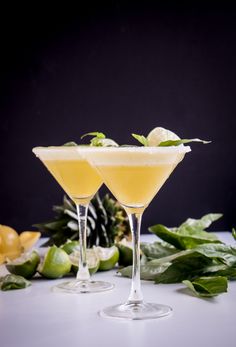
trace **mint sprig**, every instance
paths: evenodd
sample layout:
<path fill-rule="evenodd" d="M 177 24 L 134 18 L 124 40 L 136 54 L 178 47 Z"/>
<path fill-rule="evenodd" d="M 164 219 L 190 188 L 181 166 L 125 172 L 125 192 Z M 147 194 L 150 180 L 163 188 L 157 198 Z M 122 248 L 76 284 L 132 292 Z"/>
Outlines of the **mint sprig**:
<path fill-rule="evenodd" d="M 186 139 L 170 140 L 164 141 L 159 143 L 157 147 L 162 147 L 177 146 L 188 143 L 193 142 L 200 142 L 204 144 L 212 143 L 209 141 L 202 140 L 198 138 L 193 138 L 195 139 Z M 132 133 L 132 136 L 140 143 L 144 146 L 146 147 L 150 145 L 149 144 L 148 138 L 143 135 L 136 134 Z"/>
<path fill-rule="evenodd" d="M 145 136 L 132 133 L 132 136 L 139 142 L 144 146 L 148 146 L 148 140 L 146 136 L 145 138 Z"/>
<path fill-rule="evenodd" d="M 193 142 L 200 142 L 204 144 L 208 144 L 212 142 L 211 141 L 207 141 L 196 138 L 192 139 L 184 139 L 174 140 L 170 140 L 164 141 L 158 144 L 160 145 L 157 146 L 162 147 L 175 146 L 179 146 L 179 145 L 188 143 Z"/>
<path fill-rule="evenodd" d="M 100 132 L 90 132 L 88 133 L 87 133 L 81 136 L 81 139 L 83 139 L 83 138 L 88 136 L 92 136 L 92 139 L 90 141 L 90 145 L 92 146 L 99 147 L 103 146 L 103 141 L 101 140 L 106 138 L 106 135 L 104 133 Z"/>

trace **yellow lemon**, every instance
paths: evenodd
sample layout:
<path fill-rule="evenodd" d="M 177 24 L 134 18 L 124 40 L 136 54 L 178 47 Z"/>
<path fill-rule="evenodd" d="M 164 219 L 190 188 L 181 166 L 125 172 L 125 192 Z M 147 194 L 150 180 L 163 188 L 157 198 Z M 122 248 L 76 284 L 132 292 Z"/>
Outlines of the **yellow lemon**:
<path fill-rule="evenodd" d="M 23 231 L 19 236 L 21 244 L 24 250 L 25 251 L 26 251 L 30 250 L 33 246 L 38 240 L 40 238 L 41 234 L 40 232 L 30 231 Z"/>
<path fill-rule="evenodd" d="M 2 225 L 0 225 L 0 251 L 1 257 L 12 259 L 17 258 L 21 253 L 22 248 L 19 236 L 16 231 L 12 228 L 8 226 Z"/>

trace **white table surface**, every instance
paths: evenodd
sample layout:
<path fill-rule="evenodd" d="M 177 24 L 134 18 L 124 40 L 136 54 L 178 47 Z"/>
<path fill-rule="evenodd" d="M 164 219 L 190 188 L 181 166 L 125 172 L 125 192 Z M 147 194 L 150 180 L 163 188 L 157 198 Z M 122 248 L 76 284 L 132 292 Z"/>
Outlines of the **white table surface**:
<path fill-rule="evenodd" d="M 77 295 L 51 292 L 50 287 L 64 280 L 47 280 L 43 279 L 33 280 L 32 286 L 26 289 L 4 292 L 0 292 L 0 347 L 63 347 L 75 346 L 84 347 L 89 346 L 116 347 L 133 346 L 137 347 L 146 346 L 171 347 L 175 346 L 208 347 L 227 347 L 236 346 L 235 322 L 236 314 L 236 282 L 230 282 L 228 292 L 213 299 L 201 299 L 184 293 L 182 284 L 155 285 L 151 282 L 143 281 L 142 286 L 144 297 L 149 302 L 165 303 L 173 307 L 173 314 L 168 317 L 153 320 L 137 321 L 131 321 L 108 319 L 98 316 L 97 311 L 104 307 L 125 301 L 128 296 L 130 285 L 130 279 L 115 276 L 115 271 L 95 273 L 93 279 L 109 281 L 115 283 L 115 289 L 108 292 L 93 294 L 83 294 Z M 229 233 L 219 233 L 220 238 L 227 243 L 235 243 Z M 144 236 L 142 240 L 151 241 L 155 236 Z M 0 275 L 7 273 L 4 266 L 0 266 Z"/>

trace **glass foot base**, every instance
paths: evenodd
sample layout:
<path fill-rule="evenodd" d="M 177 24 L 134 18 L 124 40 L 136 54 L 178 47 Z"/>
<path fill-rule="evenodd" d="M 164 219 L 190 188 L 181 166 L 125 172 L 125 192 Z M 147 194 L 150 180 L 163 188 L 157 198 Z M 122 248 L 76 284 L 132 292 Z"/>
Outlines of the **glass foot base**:
<path fill-rule="evenodd" d="M 121 319 L 136 320 L 153 319 L 163 317 L 168 315 L 172 312 L 172 308 L 168 306 L 160 304 L 150 303 L 129 303 L 129 302 L 124 304 L 116 305 L 108 307 L 99 312 L 99 315 L 103 317 Z"/>
<path fill-rule="evenodd" d="M 61 283 L 53 287 L 53 291 L 60 292 L 76 294 L 85 293 L 94 293 L 106 291 L 110 290 L 114 288 L 114 285 L 108 282 L 100 281 L 85 281 L 73 280 L 75 281 L 70 281 Z"/>

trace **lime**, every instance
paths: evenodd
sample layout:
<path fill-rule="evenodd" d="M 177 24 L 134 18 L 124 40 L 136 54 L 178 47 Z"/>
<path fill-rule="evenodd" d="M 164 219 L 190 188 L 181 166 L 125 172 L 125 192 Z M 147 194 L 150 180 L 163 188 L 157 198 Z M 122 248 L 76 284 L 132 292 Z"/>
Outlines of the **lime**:
<path fill-rule="evenodd" d="M 119 265 L 122 266 L 127 266 L 132 265 L 133 261 L 133 254 L 132 243 L 127 241 L 125 238 L 115 245 L 118 247 L 119 251 Z"/>
<path fill-rule="evenodd" d="M 29 279 L 33 277 L 37 270 L 37 267 L 40 261 L 40 257 L 36 251 L 34 251 L 30 254 L 26 254 L 12 261 L 8 261 L 6 265 L 7 270 L 11 273 L 17 275 L 22 276 L 25 278 Z"/>
<path fill-rule="evenodd" d="M 95 250 L 93 249 L 87 249 L 86 251 L 86 255 L 87 263 L 89 271 L 90 274 L 94 274 L 99 269 L 100 261 L 98 256 Z M 76 250 L 69 256 L 72 264 L 72 271 L 76 274 L 78 271 L 79 266 L 78 268 L 79 261 L 80 251 Z"/>
<path fill-rule="evenodd" d="M 67 254 L 70 254 L 77 249 L 78 249 L 79 245 L 79 241 L 75 241 L 67 240 L 67 242 L 59 247 L 64 250 Z"/>
<path fill-rule="evenodd" d="M 160 127 L 156 127 L 148 134 L 147 138 L 148 142 L 148 146 L 155 147 L 159 145 L 162 142 L 170 140 L 179 140 L 180 138 L 173 132 L 164 128 Z"/>
<path fill-rule="evenodd" d="M 114 267 L 118 261 L 119 257 L 119 251 L 117 247 L 115 246 L 109 247 L 111 248 L 95 247 L 94 245 L 94 248 L 100 260 L 100 263 L 99 270 L 109 270 L 113 268 L 115 268 Z"/>
<path fill-rule="evenodd" d="M 22 249 L 20 241 L 19 236 L 16 231 L 12 228 L 8 226 L 2 225 L 0 225 L 0 251 L 1 257 L 12 259 L 19 257 Z"/>
<path fill-rule="evenodd" d="M 38 240 L 40 238 L 41 234 L 40 232 L 32 231 L 23 231 L 19 236 L 21 244 L 24 250 L 25 251 L 26 251 L 30 250 L 33 246 Z"/>
<path fill-rule="evenodd" d="M 68 255 L 63 249 L 59 248 L 54 245 L 54 246 L 50 247 L 47 252 L 44 258 L 42 263 L 39 264 L 38 268 L 38 272 L 43 276 L 47 278 L 51 278 L 53 279 L 61 277 L 70 272 L 71 266 L 71 264 L 70 259 Z"/>

